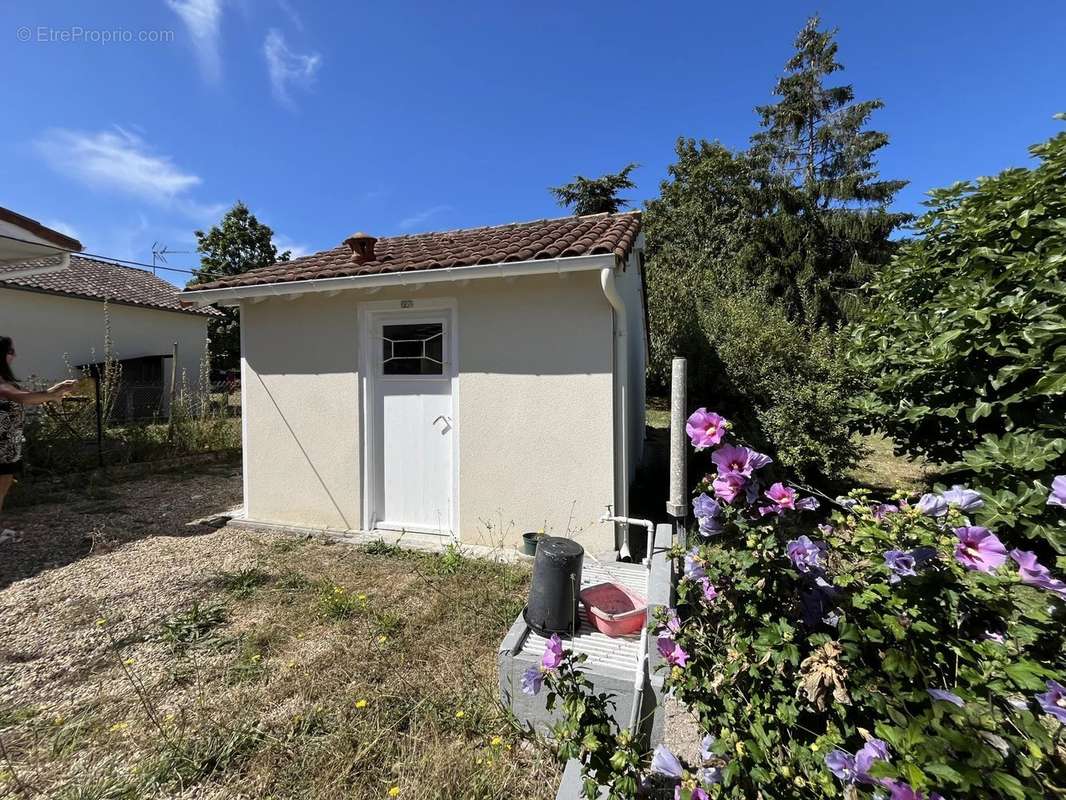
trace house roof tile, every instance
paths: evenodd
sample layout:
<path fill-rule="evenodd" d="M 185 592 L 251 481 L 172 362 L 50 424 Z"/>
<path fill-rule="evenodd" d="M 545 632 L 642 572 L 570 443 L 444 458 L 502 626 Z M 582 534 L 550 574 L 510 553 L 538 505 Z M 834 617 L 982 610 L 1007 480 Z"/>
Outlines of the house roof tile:
<path fill-rule="evenodd" d="M 220 312 L 210 307 L 195 309 L 181 305 L 179 289 L 167 281 L 141 269 L 71 254 L 69 267 L 60 270 L 4 280 L 0 272 L 0 288 L 27 290 L 101 301 L 106 300 L 116 303 L 212 316 Z M 60 264 L 61 255 L 37 259 L 18 265 L 21 269 L 30 266 L 46 267 Z"/>
<path fill-rule="evenodd" d="M 229 277 L 188 287 L 190 291 L 260 285 L 318 279 L 402 272 L 604 254 L 626 257 L 635 242 L 640 229 L 640 212 L 549 219 L 504 225 L 383 238 L 376 240 L 373 259 L 357 263 L 352 260 L 352 250 L 346 245 Z"/>

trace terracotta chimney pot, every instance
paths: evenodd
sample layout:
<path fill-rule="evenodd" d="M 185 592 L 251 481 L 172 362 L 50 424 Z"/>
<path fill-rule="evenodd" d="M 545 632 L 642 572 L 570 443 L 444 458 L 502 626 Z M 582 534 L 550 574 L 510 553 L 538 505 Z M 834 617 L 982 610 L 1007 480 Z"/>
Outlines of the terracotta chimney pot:
<path fill-rule="evenodd" d="M 351 258 L 352 262 L 359 264 L 375 260 L 375 244 L 378 238 L 362 232 L 356 232 L 343 241 L 350 249 L 352 253 Z"/>

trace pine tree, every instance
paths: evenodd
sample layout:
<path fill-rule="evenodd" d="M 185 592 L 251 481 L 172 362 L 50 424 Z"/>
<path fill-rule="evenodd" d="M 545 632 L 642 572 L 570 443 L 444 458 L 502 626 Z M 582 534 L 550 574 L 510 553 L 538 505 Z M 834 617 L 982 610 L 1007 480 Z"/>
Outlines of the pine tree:
<path fill-rule="evenodd" d="M 769 213 L 763 218 L 760 239 L 767 289 L 783 301 L 790 315 L 802 321 L 835 326 L 853 305 L 851 291 L 869 275 L 872 268 L 886 263 L 894 247 L 889 235 L 910 220 L 910 215 L 887 210 L 895 195 L 907 182 L 880 179 L 874 154 L 888 143 L 887 134 L 867 128 L 871 115 L 885 104 L 880 100 L 856 101 L 852 85 L 826 86 L 828 77 L 843 69 L 837 58 L 836 30 L 821 30 L 818 16 L 810 18 L 795 40 L 795 50 L 774 90 L 779 102 L 758 107 L 762 129 L 752 137 L 751 154 L 765 171 L 764 188 Z"/>
<path fill-rule="evenodd" d="M 220 277 L 240 274 L 258 268 L 290 260 L 290 251 L 279 253 L 273 242 L 273 230 L 258 220 L 242 202 L 238 201 L 223 217 L 221 221 L 206 232 L 199 230 L 195 231 L 198 251 L 201 255 L 201 265 L 190 281 L 190 285 L 210 281 Z M 211 319 L 209 330 L 211 363 L 217 369 L 235 369 L 240 363 L 239 313 L 235 308 L 219 308 L 223 316 Z"/>
<path fill-rule="evenodd" d="M 598 178 L 589 178 L 579 175 L 570 183 L 557 187 L 548 187 L 560 206 L 574 206 L 574 215 L 584 215 L 606 213 L 616 213 L 629 204 L 626 200 L 617 196 L 620 191 L 636 188 L 629 175 L 639 165 L 630 163 L 617 173 L 606 174 Z"/>

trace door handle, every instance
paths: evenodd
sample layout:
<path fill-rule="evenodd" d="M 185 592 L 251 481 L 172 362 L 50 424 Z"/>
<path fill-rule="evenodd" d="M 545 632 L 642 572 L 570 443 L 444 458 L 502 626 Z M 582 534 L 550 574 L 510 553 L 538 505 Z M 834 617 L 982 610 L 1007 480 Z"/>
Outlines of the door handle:
<path fill-rule="evenodd" d="M 446 432 L 450 429 L 452 425 L 452 421 L 450 417 L 443 415 L 438 415 L 433 421 L 432 425 L 436 426 L 435 425 L 439 422 L 444 421 L 444 427 L 442 432 Z"/>

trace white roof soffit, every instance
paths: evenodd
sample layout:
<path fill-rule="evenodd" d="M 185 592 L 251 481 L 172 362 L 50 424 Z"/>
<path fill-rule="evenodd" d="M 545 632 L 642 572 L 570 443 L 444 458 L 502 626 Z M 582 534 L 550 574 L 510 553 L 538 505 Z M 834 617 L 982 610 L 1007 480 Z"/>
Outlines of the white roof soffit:
<path fill-rule="evenodd" d="M 320 292 L 334 292 L 352 289 L 366 289 L 495 278 L 510 278 L 522 276 L 559 274 L 616 267 L 616 257 L 613 253 L 468 266 L 380 273 L 365 275 L 289 281 L 269 284 L 212 289 L 182 291 L 178 296 L 184 305 L 202 306 L 211 304 L 234 305 L 243 299 L 262 298 Z"/>

